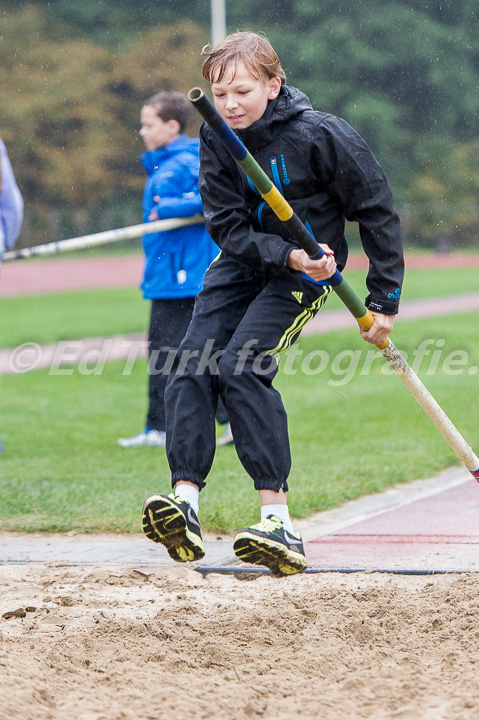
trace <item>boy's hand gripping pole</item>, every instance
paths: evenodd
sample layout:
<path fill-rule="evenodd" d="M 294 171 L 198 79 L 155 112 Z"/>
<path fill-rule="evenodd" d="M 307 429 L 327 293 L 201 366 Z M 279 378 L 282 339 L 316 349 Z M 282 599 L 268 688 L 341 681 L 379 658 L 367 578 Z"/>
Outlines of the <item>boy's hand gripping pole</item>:
<path fill-rule="evenodd" d="M 200 88 L 192 88 L 187 97 L 210 127 L 221 140 L 238 165 L 250 179 L 263 198 L 287 228 L 290 234 L 313 260 L 325 255 L 314 238 L 279 191 L 233 131 L 222 118 L 211 102 Z M 387 338 L 384 342 L 377 346 L 387 360 L 472 475 L 479 483 L 479 459 L 392 342 Z M 374 318 L 338 270 L 328 279 L 335 292 L 350 311 L 362 329 L 369 330 L 374 322 Z"/>

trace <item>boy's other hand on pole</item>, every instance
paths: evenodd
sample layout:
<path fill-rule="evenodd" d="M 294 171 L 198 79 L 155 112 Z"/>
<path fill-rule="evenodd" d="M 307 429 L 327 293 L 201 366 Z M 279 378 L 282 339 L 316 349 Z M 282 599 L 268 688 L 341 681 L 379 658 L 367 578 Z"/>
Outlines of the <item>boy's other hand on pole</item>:
<path fill-rule="evenodd" d="M 372 344 L 378 345 L 384 342 L 389 336 L 392 331 L 395 318 L 395 315 L 386 315 L 376 312 L 371 312 L 374 318 L 374 323 L 367 332 L 360 328 L 360 331 L 363 339 Z"/>
<path fill-rule="evenodd" d="M 333 252 L 329 246 L 325 244 L 319 244 L 324 253 L 323 257 L 315 260 L 311 259 L 303 249 L 293 249 L 288 258 L 287 265 L 292 269 L 306 274 L 314 280 L 317 281 L 325 280 L 331 277 L 336 271 L 336 264 Z"/>

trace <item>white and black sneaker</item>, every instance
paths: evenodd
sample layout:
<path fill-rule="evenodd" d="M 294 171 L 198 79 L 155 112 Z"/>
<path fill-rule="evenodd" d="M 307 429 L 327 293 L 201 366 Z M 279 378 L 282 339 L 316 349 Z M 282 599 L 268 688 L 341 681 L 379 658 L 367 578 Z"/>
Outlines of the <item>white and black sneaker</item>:
<path fill-rule="evenodd" d="M 150 540 L 164 545 L 172 559 L 179 562 L 197 561 L 204 557 L 205 551 L 204 544 L 202 539 L 200 525 L 196 514 L 188 501 L 172 494 L 168 496 L 157 494 L 147 498 L 143 506 L 143 531 Z"/>
<path fill-rule="evenodd" d="M 230 422 L 226 422 L 223 434 L 217 439 L 216 444 L 217 447 L 221 447 L 229 445 L 234 444 L 234 440 L 232 432 Z"/>
<path fill-rule="evenodd" d="M 307 566 L 302 539 L 300 535 L 290 533 L 285 529 L 281 520 L 274 515 L 270 515 L 256 525 L 244 528 L 235 535 L 233 545 L 236 556 L 245 562 L 254 564 L 263 565 L 269 568 L 272 574 L 278 576 L 287 576 L 303 571 Z"/>
<path fill-rule="evenodd" d="M 118 445 L 125 448 L 133 447 L 148 446 L 165 447 L 166 441 L 166 432 L 153 429 L 147 427 L 139 433 L 133 436 L 126 438 L 121 438 L 116 441 Z"/>

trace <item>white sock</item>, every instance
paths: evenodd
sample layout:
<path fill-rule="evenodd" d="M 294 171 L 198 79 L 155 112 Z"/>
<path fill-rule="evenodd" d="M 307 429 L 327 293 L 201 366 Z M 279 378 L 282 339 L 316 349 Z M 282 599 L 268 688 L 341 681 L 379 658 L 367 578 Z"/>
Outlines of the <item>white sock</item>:
<path fill-rule="evenodd" d="M 274 515 L 280 519 L 283 523 L 284 528 L 289 532 L 295 534 L 295 532 L 290 518 L 288 506 L 283 504 L 270 504 L 261 506 L 261 520 L 266 519 L 270 515 Z"/>
<path fill-rule="evenodd" d="M 178 497 L 178 496 L 187 501 L 188 501 L 195 513 L 198 515 L 199 509 L 199 488 L 196 486 L 184 483 L 180 483 L 175 485 L 175 496 Z"/>

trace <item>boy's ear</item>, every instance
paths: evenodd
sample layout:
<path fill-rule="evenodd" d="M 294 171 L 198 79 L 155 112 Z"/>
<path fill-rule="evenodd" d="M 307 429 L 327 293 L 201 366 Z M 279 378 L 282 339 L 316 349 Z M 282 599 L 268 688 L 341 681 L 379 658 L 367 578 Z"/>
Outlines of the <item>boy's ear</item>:
<path fill-rule="evenodd" d="M 180 125 L 178 121 L 173 119 L 171 119 L 167 121 L 168 128 L 169 126 L 170 134 L 173 136 L 180 134 Z"/>
<path fill-rule="evenodd" d="M 270 100 L 275 99 L 278 95 L 281 89 L 281 79 L 278 77 L 273 77 L 268 82 L 268 99 Z"/>

